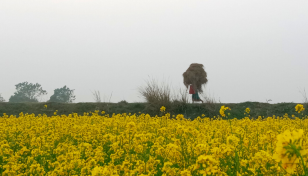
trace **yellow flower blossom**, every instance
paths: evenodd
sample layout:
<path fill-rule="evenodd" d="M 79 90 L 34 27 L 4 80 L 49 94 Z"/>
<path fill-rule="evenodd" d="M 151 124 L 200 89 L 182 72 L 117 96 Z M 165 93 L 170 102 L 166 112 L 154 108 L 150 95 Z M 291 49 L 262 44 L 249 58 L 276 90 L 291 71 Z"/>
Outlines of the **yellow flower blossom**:
<path fill-rule="evenodd" d="M 232 110 L 228 107 L 225 107 L 224 105 L 222 106 L 221 107 L 220 111 L 219 111 L 221 116 L 224 117 L 226 116 L 225 113 L 226 110 Z"/>
<path fill-rule="evenodd" d="M 303 112 L 305 109 L 302 104 L 297 104 L 295 107 L 295 112 L 296 110 L 299 114 L 302 110 Z"/>
<path fill-rule="evenodd" d="M 163 105 L 160 109 L 161 112 L 165 112 L 166 109 Z"/>
<path fill-rule="evenodd" d="M 246 113 L 250 113 L 250 108 L 246 108 L 245 111 Z"/>
<path fill-rule="evenodd" d="M 302 139 L 304 131 L 301 129 L 298 130 L 294 130 L 294 131 L 287 130 L 277 136 L 277 141 L 275 153 L 273 157 L 277 162 L 281 162 L 283 167 L 288 173 L 293 174 L 296 168 L 300 161 L 299 155 L 303 156 L 307 154 L 307 146 Z"/>
<path fill-rule="evenodd" d="M 75 113 L 66 115 L 62 114 L 50 116 L 21 113 L 17 116 L 5 114 L 0 119 L 0 155 L 2 160 L 1 171 L 2 175 L 40 175 L 104 175 L 108 176 L 141 175 L 179 175 L 183 176 L 202 175 L 240 175 L 244 176 L 253 175 L 302 175 L 306 174 L 303 165 L 307 170 L 308 150 L 307 119 L 287 118 L 291 115 L 266 117 L 262 116 L 249 118 L 227 120 L 220 118 L 227 116 L 229 108 L 222 105 L 218 118 L 206 117 L 202 115 L 191 118 L 195 120 L 185 119 L 183 114 L 160 113 L 162 116 L 152 116 L 148 114 L 140 113 L 105 114 L 105 112 L 100 113 L 96 110 L 92 113 L 79 114 Z M 299 106 L 296 110 L 303 112 L 303 108 Z M 170 118 L 173 114 L 175 118 Z"/>

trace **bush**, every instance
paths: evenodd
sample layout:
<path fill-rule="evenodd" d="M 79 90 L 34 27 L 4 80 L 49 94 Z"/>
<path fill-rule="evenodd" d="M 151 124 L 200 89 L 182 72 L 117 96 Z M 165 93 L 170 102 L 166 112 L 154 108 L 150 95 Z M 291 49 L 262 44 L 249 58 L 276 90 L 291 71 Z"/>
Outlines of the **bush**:
<path fill-rule="evenodd" d="M 175 91 L 172 93 L 169 85 L 164 82 L 160 85 L 155 79 L 151 79 L 151 80 L 146 82 L 146 86 L 142 87 L 139 88 L 139 92 L 143 97 L 146 100 L 147 104 L 145 110 L 146 111 L 151 113 L 152 114 L 159 112 L 159 111 L 162 106 L 166 107 L 167 111 L 170 112 L 179 112 L 177 111 L 184 112 L 187 108 L 187 104 L 189 103 L 188 96 L 187 92 L 185 90 L 181 89 L 179 91 Z"/>
<path fill-rule="evenodd" d="M 139 93 L 143 96 L 147 103 L 146 110 L 153 113 L 159 111 L 159 110 L 161 106 L 165 106 L 168 110 L 171 106 L 171 91 L 169 86 L 165 84 L 162 84 L 162 86 L 159 86 L 157 81 L 153 79 L 151 81 L 147 81 L 145 87 L 140 87 L 139 89 Z"/>
<path fill-rule="evenodd" d="M 121 104 L 127 104 L 129 103 L 125 100 L 123 100 L 117 103 Z"/>

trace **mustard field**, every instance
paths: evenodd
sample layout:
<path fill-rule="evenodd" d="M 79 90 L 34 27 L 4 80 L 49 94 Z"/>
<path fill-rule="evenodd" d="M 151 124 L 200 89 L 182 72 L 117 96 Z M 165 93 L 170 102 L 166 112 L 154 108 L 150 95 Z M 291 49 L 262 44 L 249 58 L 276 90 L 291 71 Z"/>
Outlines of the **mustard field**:
<path fill-rule="evenodd" d="M 294 114 L 286 114 L 282 117 L 275 116 L 271 117 L 250 117 L 250 108 L 245 109 L 246 118 L 240 119 L 229 119 L 232 109 L 222 106 L 217 117 L 210 118 L 203 115 L 193 120 L 185 119 L 183 115 L 171 116 L 163 106 L 160 110 L 160 116 L 152 117 L 146 114 L 119 114 L 107 115 L 102 112 L 96 111 L 90 115 L 86 112 L 82 115 L 75 114 L 65 115 L 57 115 L 56 111 L 53 116 L 26 114 L 21 113 L 17 116 L 3 114 L 0 118 L 0 174 L 5 175 L 93 175 L 98 176 L 125 175 L 129 176 L 134 175 L 194 176 L 205 175 L 235 175 L 239 176 L 258 175 L 308 175 L 308 121 L 303 105 L 299 104 L 294 108 Z"/>

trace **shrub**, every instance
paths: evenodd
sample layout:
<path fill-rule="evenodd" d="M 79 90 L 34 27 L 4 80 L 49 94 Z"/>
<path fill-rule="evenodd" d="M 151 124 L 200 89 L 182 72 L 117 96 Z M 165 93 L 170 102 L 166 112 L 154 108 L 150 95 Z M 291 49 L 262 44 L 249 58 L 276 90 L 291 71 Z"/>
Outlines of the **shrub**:
<path fill-rule="evenodd" d="M 167 109 L 170 108 L 171 104 L 171 93 L 170 86 L 164 83 L 160 86 L 159 86 L 158 82 L 154 79 L 151 80 L 146 82 L 146 86 L 145 87 L 141 87 L 139 88 L 139 92 L 144 98 L 148 104 L 147 103 L 146 110 L 147 110 L 151 112 L 157 112 L 160 108 L 161 106 L 165 106 Z"/>

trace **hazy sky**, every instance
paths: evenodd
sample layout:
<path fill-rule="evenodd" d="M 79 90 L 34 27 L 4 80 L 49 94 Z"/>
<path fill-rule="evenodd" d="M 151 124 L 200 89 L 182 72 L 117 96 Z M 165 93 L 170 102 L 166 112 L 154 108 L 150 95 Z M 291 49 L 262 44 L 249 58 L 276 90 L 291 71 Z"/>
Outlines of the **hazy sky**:
<path fill-rule="evenodd" d="M 188 1 L 177 0 L 108 0 L 0 0 L 0 92 L 7 101 L 15 91 L 15 85 L 21 82 L 39 83 L 49 94 L 42 99 L 47 101 L 55 89 L 67 85 L 70 89 L 75 89 L 76 102 L 94 102 L 91 91 L 97 90 L 101 91 L 101 97 L 107 101 L 112 93 L 111 102 L 118 102 L 124 99 L 129 102 L 141 102 L 145 100 L 138 94 L 138 87 L 143 86 L 147 80 L 151 77 L 169 84 L 176 90 L 184 88 L 182 75 L 191 63 L 199 63 L 203 64 L 209 80 L 206 86 L 206 94 L 217 99 L 224 103 L 236 103 L 248 101 L 264 102 L 268 99 L 273 99 L 272 103 L 289 102 L 301 103 L 303 98 L 300 92 L 308 88 L 308 0 L 293 1 L 287 0 L 192 0 Z"/>

